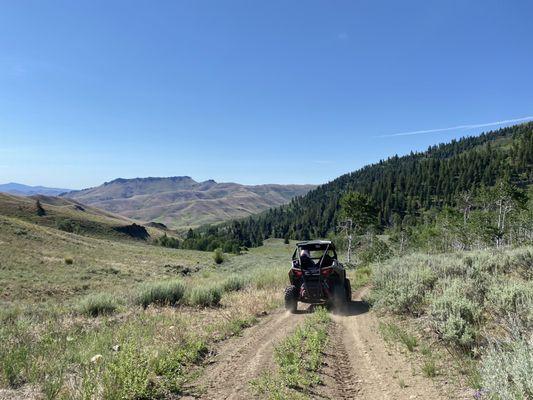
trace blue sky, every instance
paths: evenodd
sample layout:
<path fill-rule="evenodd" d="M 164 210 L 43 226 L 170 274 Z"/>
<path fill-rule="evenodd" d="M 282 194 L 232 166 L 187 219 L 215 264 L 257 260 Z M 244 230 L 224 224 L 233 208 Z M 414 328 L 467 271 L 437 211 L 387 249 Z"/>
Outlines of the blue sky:
<path fill-rule="evenodd" d="M 428 145 L 493 128 L 497 125 L 393 136 L 402 133 L 502 121 L 533 116 L 533 3 L 529 1 L 286 1 L 219 0 L 161 1 L 22 1 L 0 2 L 0 180 L 73 188 L 93 186 L 118 177 L 189 175 L 198 180 L 234 181 L 244 183 L 321 183 L 387 156 L 425 149 Z"/>

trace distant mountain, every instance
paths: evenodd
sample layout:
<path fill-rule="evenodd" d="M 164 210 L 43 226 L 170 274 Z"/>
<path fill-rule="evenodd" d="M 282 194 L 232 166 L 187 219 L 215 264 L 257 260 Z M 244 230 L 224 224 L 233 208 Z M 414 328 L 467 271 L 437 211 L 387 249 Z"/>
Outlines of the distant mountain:
<path fill-rule="evenodd" d="M 295 197 L 304 195 L 315 187 L 314 185 L 279 185 L 273 184 L 250 186 L 233 183 L 218 183 L 213 180 L 198 182 L 187 176 L 161 178 L 157 177 L 126 179 L 120 178 L 96 187 L 67 193 L 62 195 L 129 218 L 149 222 L 157 222 L 173 228 L 195 226 L 223 221 L 258 213 L 267 209 L 287 203 Z"/>
<path fill-rule="evenodd" d="M 18 183 L 9 183 L 5 184 L 0 184 L 0 192 L 5 193 L 21 196 L 32 196 L 37 195 L 56 196 L 62 193 L 71 191 L 71 189 L 53 188 L 46 187 L 42 186 L 30 186 Z"/>

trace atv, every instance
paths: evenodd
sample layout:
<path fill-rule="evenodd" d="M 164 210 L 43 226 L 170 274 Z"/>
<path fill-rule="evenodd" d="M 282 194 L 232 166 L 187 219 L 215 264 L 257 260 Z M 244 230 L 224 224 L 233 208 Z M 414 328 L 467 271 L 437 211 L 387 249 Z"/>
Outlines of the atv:
<path fill-rule="evenodd" d="M 343 266 L 338 260 L 334 244 L 330 241 L 318 240 L 297 243 L 292 258 L 292 264 L 289 274 L 290 285 L 284 291 L 285 308 L 293 314 L 297 311 L 298 302 L 313 304 L 324 304 L 332 306 L 335 310 L 340 310 L 351 301 L 351 287 L 350 282 L 346 275 L 346 271 Z"/>

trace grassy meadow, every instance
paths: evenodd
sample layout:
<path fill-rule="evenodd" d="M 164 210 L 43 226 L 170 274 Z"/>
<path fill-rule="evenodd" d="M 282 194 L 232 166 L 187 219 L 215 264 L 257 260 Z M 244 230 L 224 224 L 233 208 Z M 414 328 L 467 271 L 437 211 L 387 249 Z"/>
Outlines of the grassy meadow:
<path fill-rule="evenodd" d="M 50 398 L 79 399 L 102 398 L 111 399 L 172 397 L 181 393 L 185 384 L 199 369 L 199 363 L 215 342 L 240 332 L 243 328 L 256 322 L 259 317 L 280 304 L 292 247 L 279 240 L 266 241 L 266 245 L 239 256 L 225 255 L 222 264 L 216 264 L 212 253 L 171 249 L 151 245 L 139 240 L 116 240 L 112 238 L 83 236 L 12 216 L 0 216 L 0 377 L 0 395 L 9 398 Z"/>

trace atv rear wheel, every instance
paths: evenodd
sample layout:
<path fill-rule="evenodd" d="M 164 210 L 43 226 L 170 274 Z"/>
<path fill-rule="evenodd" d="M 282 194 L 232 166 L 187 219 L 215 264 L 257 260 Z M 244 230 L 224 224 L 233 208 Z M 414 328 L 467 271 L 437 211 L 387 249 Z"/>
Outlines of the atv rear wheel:
<path fill-rule="evenodd" d="M 297 311 L 298 297 L 299 297 L 298 290 L 295 285 L 290 285 L 285 289 L 284 296 L 285 309 L 291 312 L 291 313 L 295 313 Z"/>
<path fill-rule="evenodd" d="M 350 303 L 352 299 L 352 292 L 351 283 L 349 279 L 347 277 L 345 280 L 345 284 L 346 298 L 348 303 Z"/>
<path fill-rule="evenodd" d="M 347 302 L 347 296 L 346 289 L 345 285 L 340 284 L 336 284 L 333 288 L 332 299 L 332 304 L 333 308 L 337 311 L 341 311 L 344 309 Z"/>

